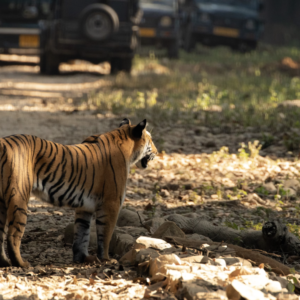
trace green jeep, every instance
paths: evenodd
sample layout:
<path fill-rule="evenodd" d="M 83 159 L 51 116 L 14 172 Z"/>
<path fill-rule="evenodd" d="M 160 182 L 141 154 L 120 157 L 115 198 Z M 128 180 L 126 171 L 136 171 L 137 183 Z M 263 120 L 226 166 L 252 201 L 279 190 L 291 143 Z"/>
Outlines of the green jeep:
<path fill-rule="evenodd" d="M 111 74 L 120 71 L 130 72 L 134 54 L 138 44 L 138 25 L 141 18 L 141 12 L 138 5 L 138 0 L 105 0 L 101 1 L 91 0 L 41 0 L 37 1 L 15 0 L 7 1 L 0 0 L 0 47 L 3 53 L 38 53 L 40 57 L 40 73 L 45 74 L 57 74 L 59 70 L 59 64 L 68 60 L 81 59 L 97 64 L 104 61 L 109 61 L 111 65 Z"/>

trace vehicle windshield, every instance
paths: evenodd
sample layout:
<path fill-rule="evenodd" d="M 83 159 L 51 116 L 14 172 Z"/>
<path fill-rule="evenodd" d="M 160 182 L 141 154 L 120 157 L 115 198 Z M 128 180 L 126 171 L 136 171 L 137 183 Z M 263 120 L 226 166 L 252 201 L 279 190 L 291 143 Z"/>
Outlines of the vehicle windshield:
<path fill-rule="evenodd" d="M 166 6 L 174 8 L 176 7 L 176 1 L 174 0 L 140 0 L 140 3 L 143 4 L 157 4 Z"/>
<path fill-rule="evenodd" d="M 252 9 L 256 9 L 258 7 L 257 0 L 195 0 L 198 2 L 196 3 L 214 4 L 220 4 L 236 6 L 252 8 Z"/>

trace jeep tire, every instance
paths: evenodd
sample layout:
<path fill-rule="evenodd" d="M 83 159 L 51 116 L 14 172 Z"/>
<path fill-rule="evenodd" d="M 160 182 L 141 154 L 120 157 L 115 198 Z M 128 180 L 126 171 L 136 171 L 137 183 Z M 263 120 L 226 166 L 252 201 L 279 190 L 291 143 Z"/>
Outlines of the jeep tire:
<path fill-rule="evenodd" d="M 118 72 L 122 71 L 126 73 L 130 73 L 132 68 L 132 57 L 123 57 L 121 58 L 112 58 L 110 61 L 111 69 L 110 73 L 113 75 L 117 74 Z"/>
<path fill-rule="evenodd" d="M 59 74 L 59 68 L 60 60 L 58 55 L 50 51 L 46 51 L 40 55 L 40 62 L 39 64 L 40 68 L 40 72 L 41 74 L 50 75 L 54 75 Z"/>
<path fill-rule="evenodd" d="M 81 14 L 80 21 L 81 30 L 83 35 L 90 40 L 95 41 L 95 42 L 104 40 L 109 37 L 119 29 L 119 19 L 117 14 L 112 8 L 107 5 L 103 4 L 93 4 L 86 7 Z"/>

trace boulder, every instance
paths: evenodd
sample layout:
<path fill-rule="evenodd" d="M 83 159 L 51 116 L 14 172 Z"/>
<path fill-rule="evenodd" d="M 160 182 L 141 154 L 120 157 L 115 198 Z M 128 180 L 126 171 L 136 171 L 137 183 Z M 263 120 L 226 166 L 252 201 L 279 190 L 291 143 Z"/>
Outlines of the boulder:
<path fill-rule="evenodd" d="M 166 221 L 156 230 L 152 236 L 154 238 L 158 238 L 162 239 L 167 236 L 171 236 L 176 237 L 185 238 L 185 234 L 184 233 L 175 223 L 170 221 Z"/>
<path fill-rule="evenodd" d="M 191 234 L 187 234 L 186 237 L 188 239 L 195 240 L 199 240 L 204 241 L 211 242 L 213 241 L 209 238 L 205 236 L 195 233 Z"/>
<path fill-rule="evenodd" d="M 150 232 L 153 233 L 166 221 L 164 218 L 160 218 L 156 217 L 154 218 L 149 220 L 145 222 L 144 221 L 144 226 L 147 228 L 149 228 Z"/>
<path fill-rule="evenodd" d="M 142 226 L 141 221 L 144 222 L 144 218 L 143 214 L 139 213 L 139 214 L 135 211 L 133 211 L 125 208 L 120 211 L 117 223 L 117 226 L 121 227 L 126 226 L 131 226 L 140 227 Z"/>
<path fill-rule="evenodd" d="M 135 241 L 135 240 L 131 235 L 124 233 L 120 233 L 116 231 L 114 231 L 110 244 L 109 251 L 114 254 L 118 254 L 118 255 L 122 256 L 131 249 Z"/>

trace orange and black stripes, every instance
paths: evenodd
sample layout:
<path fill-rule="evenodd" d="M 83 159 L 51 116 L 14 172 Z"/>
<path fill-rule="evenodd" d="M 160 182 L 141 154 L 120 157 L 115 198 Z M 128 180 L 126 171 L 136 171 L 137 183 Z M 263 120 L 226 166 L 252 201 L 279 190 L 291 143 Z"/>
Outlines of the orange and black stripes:
<path fill-rule="evenodd" d="M 20 252 L 21 239 L 24 233 L 27 219 L 27 209 L 30 193 L 34 194 L 42 200 L 57 206 L 68 206 L 74 208 L 76 213 L 75 218 L 73 253 L 74 261 L 83 262 L 88 253 L 88 246 L 92 214 L 96 213 L 96 222 L 98 242 L 98 258 L 108 258 L 108 247 L 120 208 L 125 198 L 126 184 L 130 165 L 138 162 L 144 169 L 157 152 L 150 135 L 145 129 L 146 125 L 146 120 L 133 127 L 128 119 L 124 119 L 119 128 L 106 134 L 89 136 L 83 143 L 75 145 L 62 145 L 33 136 L 27 135 L 13 135 L 0 139 L 0 247 L 0 267 L 7 266 L 11 263 L 16 266 L 27 267 L 28 263 L 23 261 Z M 6 236 L 10 263 L 4 250 L 4 243 Z"/>

